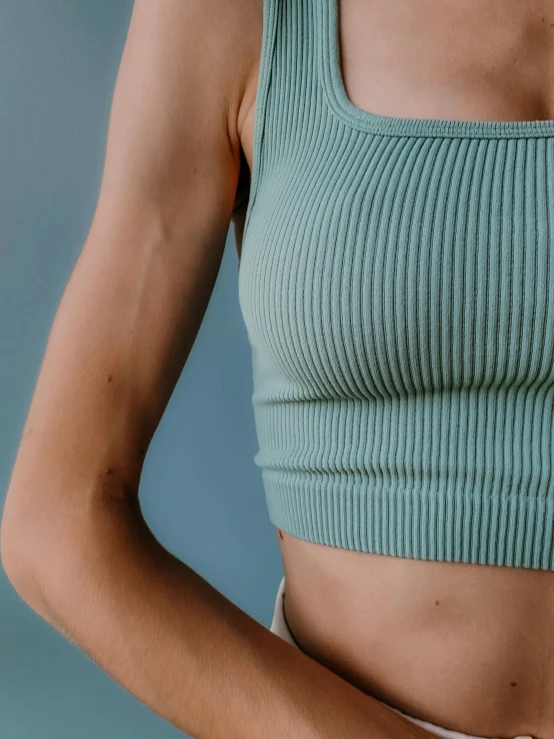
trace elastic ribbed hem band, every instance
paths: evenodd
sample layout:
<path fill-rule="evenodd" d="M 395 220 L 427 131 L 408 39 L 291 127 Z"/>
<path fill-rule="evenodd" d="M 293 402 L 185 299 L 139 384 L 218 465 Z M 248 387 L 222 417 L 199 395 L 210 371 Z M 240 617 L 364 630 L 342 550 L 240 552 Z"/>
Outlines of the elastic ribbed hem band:
<path fill-rule="evenodd" d="M 335 478 L 301 481 L 287 481 L 283 473 L 264 470 L 263 475 L 270 520 L 276 526 L 296 537 L 317 543 L 352 550 L 415 559 L 494 565 L 554 570 L 554 505 L 552 499 L 530 497 L 523 495 L 498 495 L 449 491 L 449 497 L 436 491 L 399 488 L 361 490 L 346 486 Z"/>

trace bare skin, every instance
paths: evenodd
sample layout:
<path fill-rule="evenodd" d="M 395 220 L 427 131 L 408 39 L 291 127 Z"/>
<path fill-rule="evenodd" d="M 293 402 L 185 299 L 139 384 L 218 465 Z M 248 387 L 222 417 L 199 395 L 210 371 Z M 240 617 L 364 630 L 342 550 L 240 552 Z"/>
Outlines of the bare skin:
<path fill-rule="evenodd" d="M 554 738 L 554 572 L 478 565 L 418 561 L 343 550 L 304 541 L 278 530 L 286 580 L 285 614 L 290 630 L 304 651 L 368 693 L 409 714 L 454 730 L 480 736 L 512 737 L 525 734 L 548 739 Z M 408 117 L 472 120 L 529 120 L 554 118 L 554 4 L 550 1 L 501 0 L 453 2 L 449 0 L 339 0 L 341 59 L 344 85 L 349 98 L 359 108 L 380 114 Z M 252 115 L 243 126 L 241 141 L 248 163 L 252 163 Z"/>
<path fill-rule="evenodd" d="M 23 600 L 135 696 L 188 735 L 200 739 L 343 739 L 426 739 L 431 736 L 278 637 L 231 602 L 156 540 L 142 516 L 138 494 L 141 472 L 150 443 L 196 337 L 217 276 L 231 221 L 244 195 L 240 132 L 252 101 L 244 96 L 260 45 L 261 7 L 257 0 L 136 0 L 113 98 L 102 182 L 93 222 L 55 315 L 8 488 L 0 532 L 0 550 L 4 571 Z"/>
<path fill-rule="evenodd" d="M 39 614 L 75 642 L 142 701 L 192 736 L 315 739 L 416 739 L 431 736 L 374 701 L 371 694 L 425 719 L 471 733 L 553 739 L 552 662 L 548 656 L 552 605 L 552 573 L 515 572 L 400 560 L 321 547 L 284 535 L 280 542 L 287 581 L 287 620 L 307 655 L 276 638 L 163 549 L 147 530 L 138 507 L 139 478 L 148 446 L 193 344 L 216 277 L 229 224 L 234 223 L 239 254 L 252 155 L 253 118 L 261 24 L 261 0 L 221 3 L 217 0 L 140 0 L 112 117 L 104 179 L 94 223 L 55 320 L 11 479 L 2 524 L 2 562 L 17 591 Z M 407 115 L 504 119 L 552 117 L 552 47 L 547 3 L 492 0 L 486 13 L 474 0 L 455 8 L 419 0 L 411 13 L 408 0 L 341 0 L 342 25 L 348 50 L 344 65 L 347 89 L 355 103 L 372 111 Z M 462 92 L 448 83 L 469 57 Z M 431 88 L 417 88 L 416 69 Z M 425 69 L 421 40 L 429 38 Z M 370 67 L 375 74 L 370 80 L 360 71 Z"/>

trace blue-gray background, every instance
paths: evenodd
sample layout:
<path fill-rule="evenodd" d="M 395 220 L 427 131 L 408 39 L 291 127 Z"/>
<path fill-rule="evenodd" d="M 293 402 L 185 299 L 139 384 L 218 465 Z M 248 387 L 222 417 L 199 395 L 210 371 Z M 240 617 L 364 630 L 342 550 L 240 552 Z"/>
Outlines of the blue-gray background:
<path fill-rule="evenodd" d="M 55 310 L 90 226 L 100 182 L 111 97 L 132 8 L 131 0 L 0 0 L 0 506 L 4 497 Z M 250 350 L 238 303 L 236 249 L 230 228 L 221 269 L 200 333 L 151 445 L 142 476 L 140 495 L 147 521 L 161 543 L 207 579 L 214 587 L 264 625 L 269 626 L 282 567 L 275 531 L 267 516 L 260 474 L 252 459 L 257 449 L 251 403 L 252 383 Z M 138 701 L 81 652 L 37 616 L 18 597 L 0 567 L 0 738 L 5 739 L 167 739 L 185 736 Z"/>

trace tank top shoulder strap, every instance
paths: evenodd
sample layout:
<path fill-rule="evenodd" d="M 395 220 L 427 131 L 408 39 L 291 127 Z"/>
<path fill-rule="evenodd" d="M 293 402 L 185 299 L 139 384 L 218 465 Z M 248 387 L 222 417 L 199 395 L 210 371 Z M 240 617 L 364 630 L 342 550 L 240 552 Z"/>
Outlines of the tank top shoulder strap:
<path fill-rule="evenodd" d="M 254 127 L 250 194 L 245 223 L 246 230 L 260 181 L 268 168 L 278 166 L 291 151 L 299 134 L 309 126 L 309 117 L 313 115 L 319 101 L 318 68 L 318 44 L 319 0 L 262 0 L 263 10 L 263 29 L 256 96 L 254 107 Z"/>

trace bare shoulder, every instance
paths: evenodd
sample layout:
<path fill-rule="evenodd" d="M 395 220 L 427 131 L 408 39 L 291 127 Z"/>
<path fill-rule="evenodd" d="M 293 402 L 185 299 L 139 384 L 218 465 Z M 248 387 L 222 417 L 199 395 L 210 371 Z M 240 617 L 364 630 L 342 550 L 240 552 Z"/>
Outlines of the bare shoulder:
<path fill-rule="evenodd" d="M 157 55 L 158 44 L 164 46 L 166 58 L 171 58 L 175 79 L 181 78 L 186 74 L 196 74 L 199 85 L 204 84 L 214 100 L 225 101 L 229 117 L 229 132 L 231 137 L 239 133 L 255 92 L 255 78 L 260 55 L 263 20 L 263 0 L 233 0 L 227 3 L 220 0 L 164 0 L 160 3 L 149 0 L 135 0 L 129 30 L 129 36 L 138 35 L 143 41 L 146 31 L 149 37 L 148 47 Z M 199 68 L 189 69 L 194 60 L 198 62 Z M 141 43 L 142 51 L 147 51 Z"/>
<path fill-rule="evenodd" d="M 213 59 L 213 68 L 205 70 L 211 82 L 219 81 L 222 87 L 220 92 L 227 101 L 230 135 L 240 138 L 243 127 L 255 101 L 263 28 L 263 0 L 233 0 L 229 3 L 218 0 L 175 0 L 176 12 L 182 14 L 182 26 L 189 42 L 203 49 L 204 58 L 208 67 L 210 58 Z M 217 75 L 217 81 L 210 76 L 212 72 Z M 142 0 L 144 4 L 152 0 Z"/>
<path fill-rule="evenodd" d="M 233 18 L 235 25 L 229 37 L 235 49 L 241 49 L 236 53 L 241 59 L 237 59 L 236 72 L 238 76 L 235 80 L 235 88 L 240 90 L 240 109 L 237 117 L 240 131 L 248 115 L 254 106 L 257 87 L 261 52 L 263 28 L 263 10 L 264 0 L 235 0 Z"/>
<path fill-rule="evenodd" d="M 229 96 L 229 108 L 232 122 L 231 126 L 239 141 L 245 158 L 245 163 L 251 169 L 253 131 L 254 125 L 253 115 L 258 84 L 263 30 L 263 12 L 264 0 L 236 0 L 226 4 L 223 11 L 218 7 L 216 12 L 221 13 L 220 20 L 215 30 L 220 41 L 222 54 L 227 66 L 224 82 Z M 237 201 L 241 200 L 241 192 L 246 200 L 248 187 L 246 181 L 243 187 L 239 184 Z M 216 0 L 210 4 L 218 5 Z"/>
<path fill-rule="evenodd" d="M 198 58 L 205 67 L 201 75 L 210 86 L 214 100 L 224 101 L 230 142 L 238 161 L 239 172 L 234 213 L 233 217 L 239 242 L 240 224 L 244 217 L 249 195 L 250 177 L 254 123 L 254 110 L 258 81 L 263 29 L 263 12 L 264 0 L 233 0 L 229 3 L 218 0 L 174 0 L 176 16 L 173 20 L 183 35 L 183 42 L 197 48 L 183 57 L 188 64 L 191 58 Z M 149 11 L 151 0 L 134 0 L 145 5 L 144 13 Z"/>
<path fill-rule="evenodd" d="M 227 28 L 228 32 L 227 39 L 235 50 L 228 53 L 229 58 L 233 57 L 232 72 L 226 83 L 234 101 L 231 105 L 232 124 L 240 152 L 240 168 L 237 186 L 235 205 L 232 218 L 237 252 L 240 260 L 245 219 L 250 195 L 251 174 L 253 163 L 254 115 L 259 76 L 263 30 L 264 0 L 235 0 L 232 10 L 227 8 L 229 16 Z"/>

